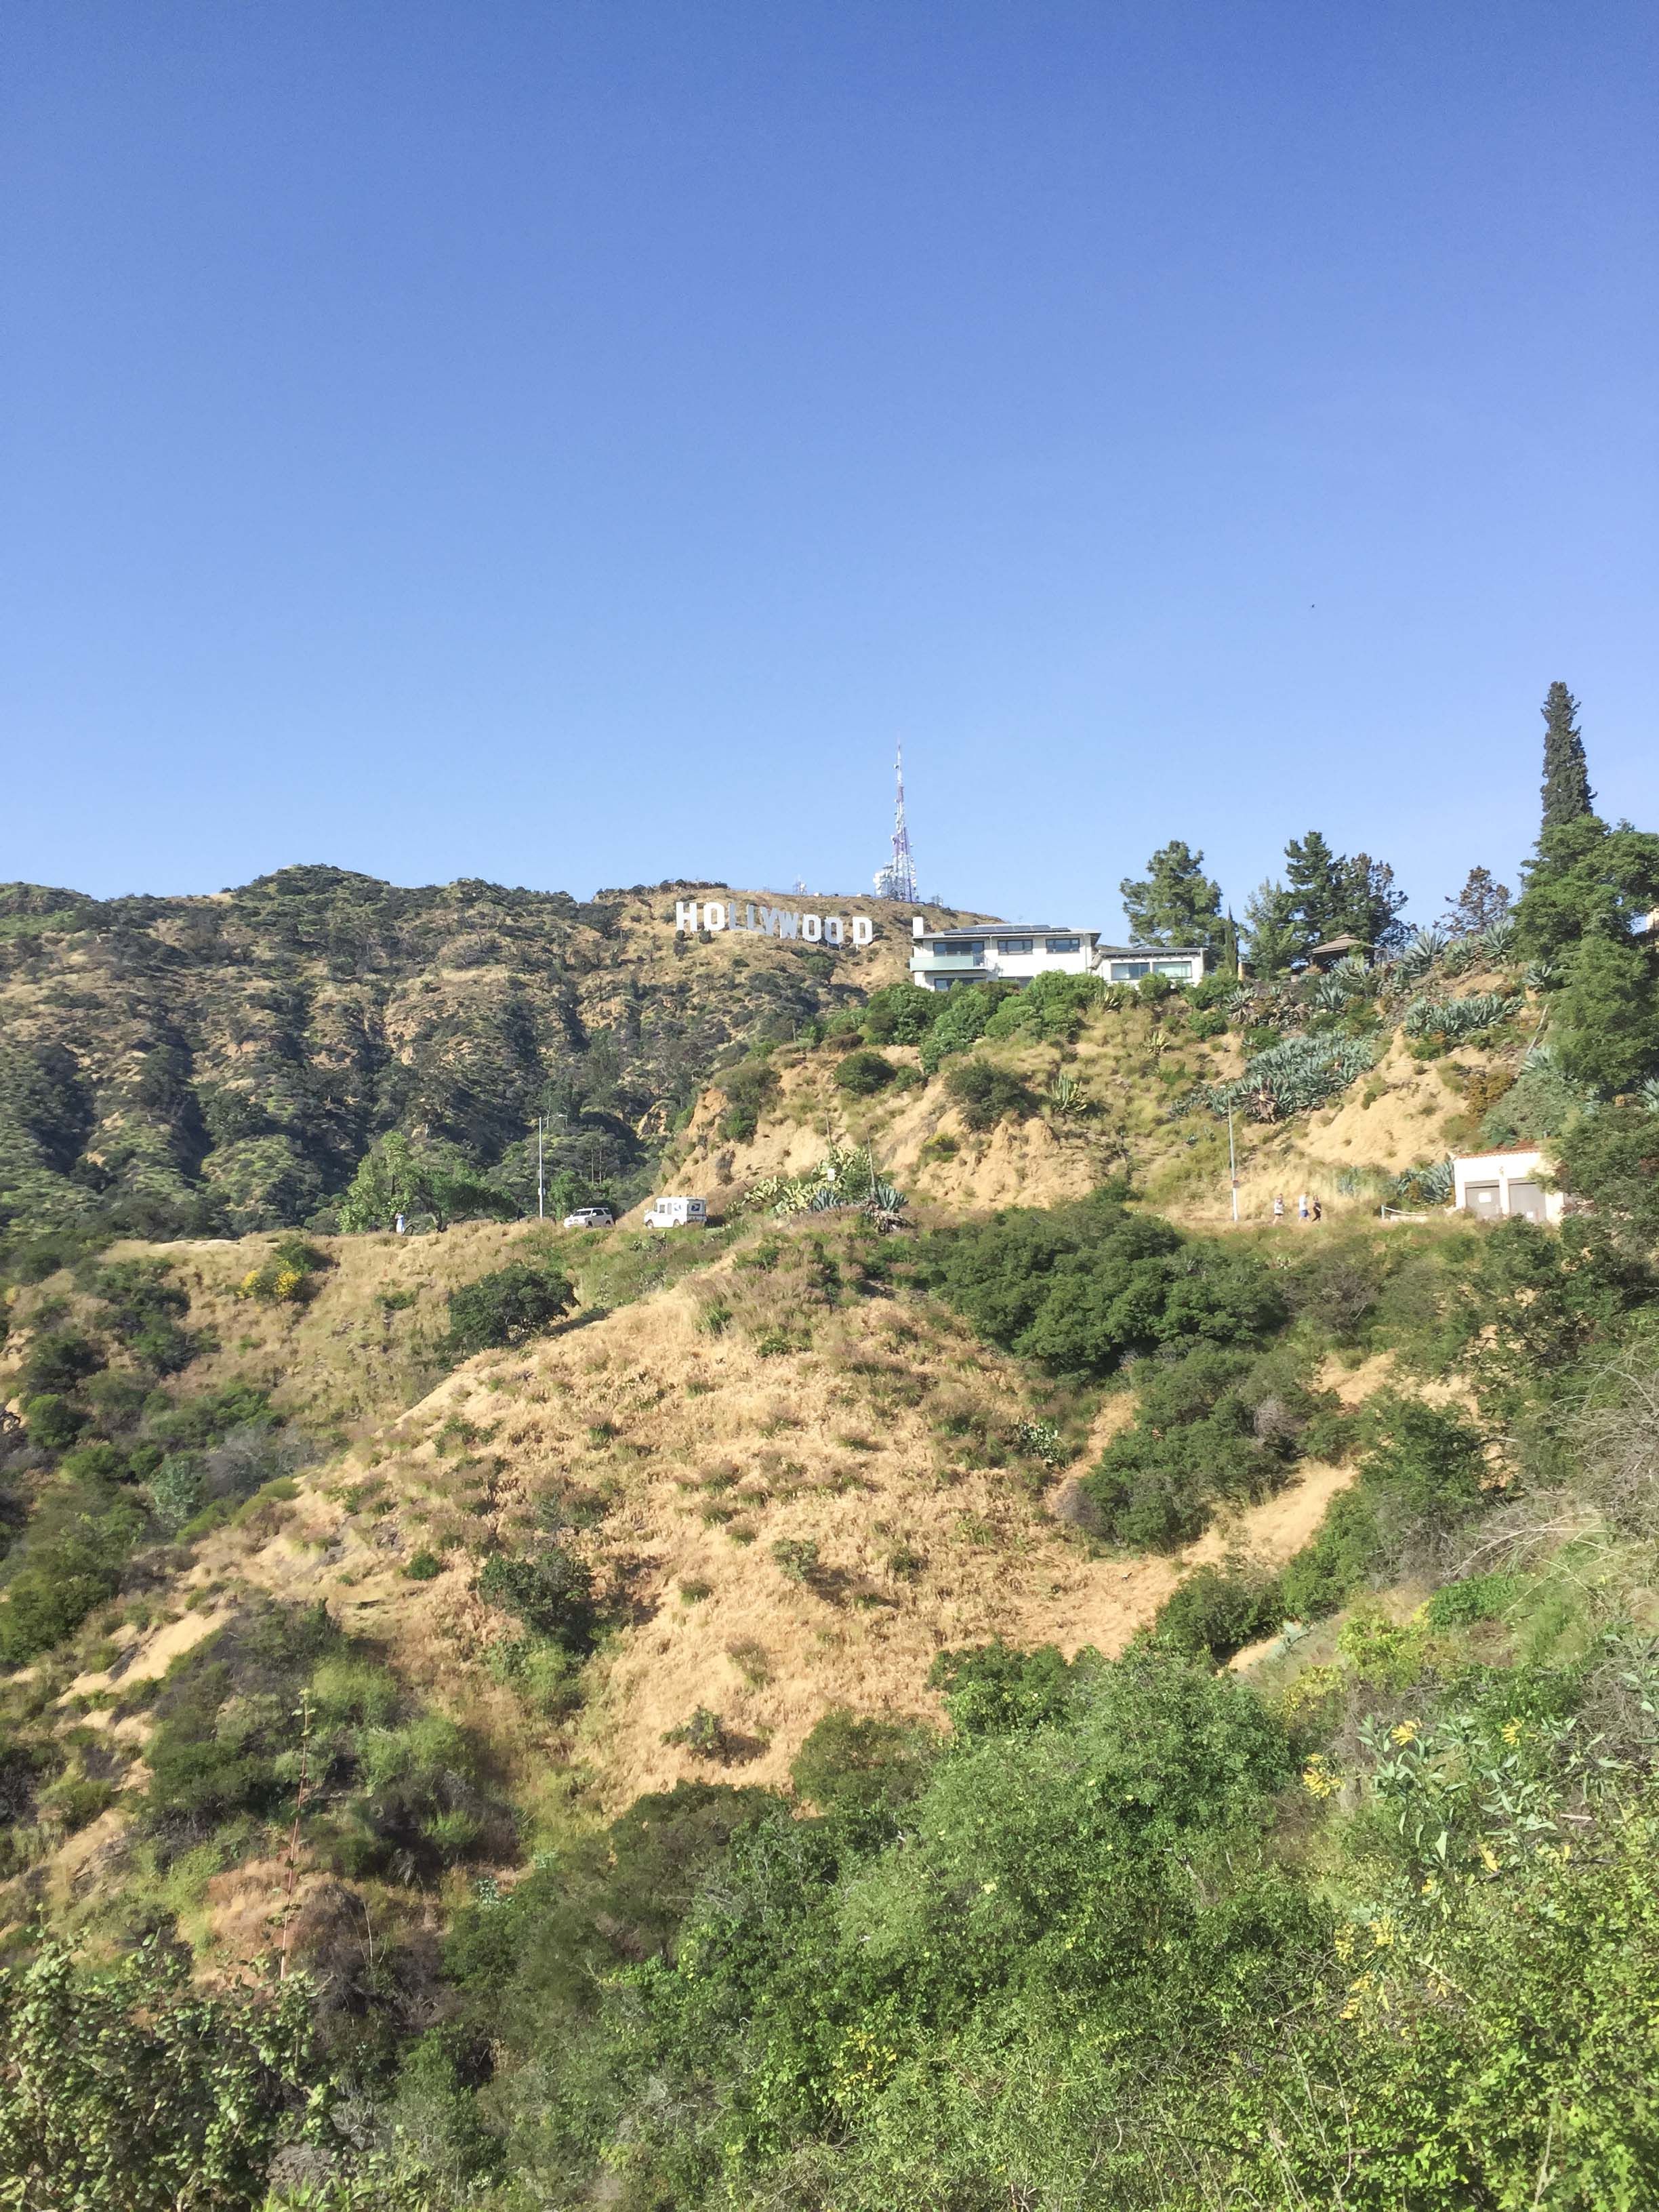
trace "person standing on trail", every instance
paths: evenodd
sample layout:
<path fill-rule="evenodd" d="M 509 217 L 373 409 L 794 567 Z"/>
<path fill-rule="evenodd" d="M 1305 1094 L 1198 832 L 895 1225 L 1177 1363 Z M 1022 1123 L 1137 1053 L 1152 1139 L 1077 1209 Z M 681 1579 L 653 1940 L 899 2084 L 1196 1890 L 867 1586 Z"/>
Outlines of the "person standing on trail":
<path fill-rule="evenodd" d="M 1283 1195 L 1277 1195 L 1273 1198 L 1272 1209 L 1273 1225 L 1276 1227 L 1281 1224 L 1285 1217 L 1285 1206 Z"/>
<path fill-rule="evenodd" d="M 1322 1206 L 1320 1200 L 1316 1195 L 1312 1200 L 1312 1219 L 1316 1223 L 1322 1219 Z"/>
<path fill-rule="evenodd" d="M 1298 1196 L 1298 1218 L 1303 1224 L 1308 1222 L 1310 1217 L 1310 1206 L 1309 1195 L 1305 1191 Z"/>

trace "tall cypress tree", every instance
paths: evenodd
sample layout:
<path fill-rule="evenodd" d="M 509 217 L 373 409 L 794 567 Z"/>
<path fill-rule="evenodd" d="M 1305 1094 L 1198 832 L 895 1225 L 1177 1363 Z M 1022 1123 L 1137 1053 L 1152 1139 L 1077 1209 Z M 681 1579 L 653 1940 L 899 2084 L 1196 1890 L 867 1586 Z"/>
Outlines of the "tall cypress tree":
<path fill-rule="evenodd" d="M 1585 749 L 1575 720 L 1578 704 L 1563 682 L 1551 683 L 1542 710 L 1547 726 L 1545 738 L 1542 826 L 1547 831 L 1593 812 L 1593 795 L 1589 781 Z"/>

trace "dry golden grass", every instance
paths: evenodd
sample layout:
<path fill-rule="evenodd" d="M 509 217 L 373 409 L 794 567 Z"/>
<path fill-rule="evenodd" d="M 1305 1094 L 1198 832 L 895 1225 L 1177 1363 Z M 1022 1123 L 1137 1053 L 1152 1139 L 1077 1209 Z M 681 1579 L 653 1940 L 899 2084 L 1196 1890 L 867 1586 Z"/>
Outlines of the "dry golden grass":
<path fill-rule="evenodd" d="M 307 1479 L 278 1534 L 227 1530 L 202 1547 L 195 1572 L 203 1583 L 242 1579 L 295 1603 L 323 1598 L 342 1626 L 380 1642 L 405 1680 L 490 1736 L 520 1790 L 568 1759 L 605 1808 L 718 1766 L 664 1739 L 701 1706 L 720 1713 L 736 1749 L 732 1775 L 775 1784 L 825 1708 L 938 1716 L 925 1677 L 940 1648 L 990 1638 L 1118 1650 L 1152 1616 L 1190 1561 L 1241 1547 L 1279 1561 L 1306 1540 L 1345 1472 L 1310 1467 L 1294 1487 L 1204 1539 L 1185 1559 L 1098 1558 L 1050 1516 L 1038 1471 L 1006 1445 L 1030 1404 L 1024 1380 L 939 1310 L 882 1297 L 851 1307 L 804 1304 L 826 1238 L 799 1224 L 773 1240 L 784 1249 L 769 1273 L 722 1260 L 713 1271 L 586 1326 L 472 1361 L 343 1458 Z M 477 1554 L 489 1546 L 521 1548 L 553 1505 L 603 1503 L 603 1518 L 564 1537 L 592 1566 L 622 1626 L 589 1668 L 588 1698 L 576 1724 L 540 1723 L 489 1676 L 487 1652 L 515 1626 L 480 1602 L 473 1586 Z M 453 1549 L 435 1580 L 413 1583 L 402 1571 L 414 1549 L 432 1544 L 439 1510 Z M 1110 1400 L 1086 1447 L 1091 1456 L 1130 1402 Z M 790 1547 L 817 1547 L 817 1567 L 792 1576 Z M 720 1334 L 709 1334 L 706 1315 L 715 1301 L 731 1313 Z"/>

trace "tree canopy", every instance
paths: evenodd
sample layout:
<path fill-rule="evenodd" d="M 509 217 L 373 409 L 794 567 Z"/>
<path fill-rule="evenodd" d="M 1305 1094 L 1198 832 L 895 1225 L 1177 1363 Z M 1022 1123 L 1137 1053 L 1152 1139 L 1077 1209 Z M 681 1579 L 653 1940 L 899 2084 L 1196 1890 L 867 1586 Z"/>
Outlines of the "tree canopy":
<path fill-rule="evenodd" d="M 1541 711 L 1546 725 L 1542 799 L 1542 827 L 1547 832 L 1593 812 L 1594 796 L 1589 784 L 1585 749 L 1576 720 L 1579 704 L 1563 681 L 1551 683 Z"/>
<path fill-rule="evenodd" d="M 1221 951 L 1226 931 L 1220 885 L 1203 873 L 1204 852 L 1193 850 L 1182 840 L 1173 840 L 1151 855 L 1145 879 L 1123 878 L 1119 887 L 1133 944 L 1204 948 L 1213 952 Z"/>

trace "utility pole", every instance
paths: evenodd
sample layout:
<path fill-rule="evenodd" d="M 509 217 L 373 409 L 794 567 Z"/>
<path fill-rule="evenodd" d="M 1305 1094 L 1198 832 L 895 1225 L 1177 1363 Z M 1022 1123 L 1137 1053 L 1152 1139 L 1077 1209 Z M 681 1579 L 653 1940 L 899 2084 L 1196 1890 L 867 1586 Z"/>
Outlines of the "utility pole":
<path fill-rule="evenodd" d="M 1228 1110 L 1228 1127 L 1231 1217 L 1235 1226 L 1238 1220 L 1238 1186 L 1234 1137 L 1234 1126 L 1233 1109 L 1230 1103 Z"/>
<path fill-rule="evenodd" d="M 538 1115 L 538 1219 L 544 1218 L 544 1133 L 545 1116 Z"/>

